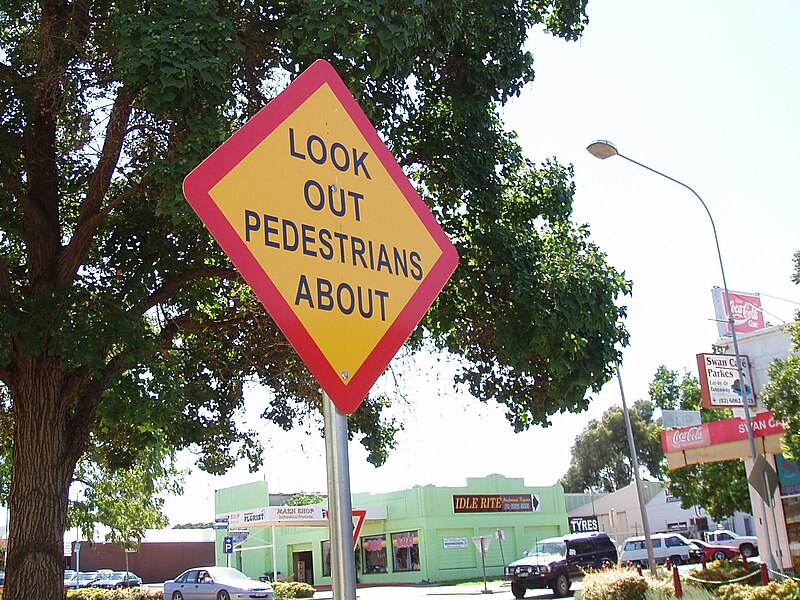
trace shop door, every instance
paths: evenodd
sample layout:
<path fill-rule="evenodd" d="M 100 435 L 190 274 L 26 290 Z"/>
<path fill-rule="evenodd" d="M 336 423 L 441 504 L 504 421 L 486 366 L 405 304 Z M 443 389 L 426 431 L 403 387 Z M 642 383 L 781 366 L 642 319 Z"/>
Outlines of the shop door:
<path fill-rule="evenodd" d="M 293 553 L 293 573 L 295 581 L 306 583 L 313 585 L 314 583 L 313 572 L 313 556 L 311 551 L 305 551 L 303 552 L 297 552 Z"/>

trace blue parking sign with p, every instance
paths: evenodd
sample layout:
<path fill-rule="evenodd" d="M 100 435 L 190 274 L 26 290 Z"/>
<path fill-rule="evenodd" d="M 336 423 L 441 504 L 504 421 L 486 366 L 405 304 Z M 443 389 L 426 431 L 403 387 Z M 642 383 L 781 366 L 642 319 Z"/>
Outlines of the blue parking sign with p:
<path fill-rule="evenodd" d="M 233 549 L 234 542 L 232 536 L 226 536 L 223 540 L 223 554 L 233 554 Z"/>

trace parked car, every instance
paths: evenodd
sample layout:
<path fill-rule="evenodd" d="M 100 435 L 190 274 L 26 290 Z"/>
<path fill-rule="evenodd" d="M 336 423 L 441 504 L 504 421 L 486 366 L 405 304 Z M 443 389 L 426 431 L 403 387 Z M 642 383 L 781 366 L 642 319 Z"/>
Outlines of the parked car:
<path fill-rule="evenodd" d="M 699 547 L 703 554 L 702 562 L 708 562 L 718 560 L 732 559 L 741 555 L 738 546 L 734 545 L 725 546 L 721 545 L 713 546 L 703 541 L 692 538 L 691 542 L 698 547 Z"/>
<path fill-rule="evenodd" d="M 73 572 L 68 579 L 66 572 L 64 579 L 64 588 L 74 589 L 90 587 L 93 582 L 97 579 L 98 574 L 95 570 L 90 572 Z"/>
<path fill-rule="evenodd" d="M 114 589 L 132 587 L 138 587 L 142 585 L 142 580 L 132 572 L 128 571 L 116 571 L 101 576 L 92 583 L 92 587 L 110 589 Z"/>
<path fill-rule="evenodd" d="M 616 564 L 617 558 L 616 543 L 606 533 L 594 532 L 592 533 L 572 534 L 554 538 L 545 539 L 537 542 L 525 556 L 505 567 L 505 579 L 511 581 L 511 589 L 515 598 L 524 598 L 527 589 L 545 588 L 550 587 L 556 597 L 567 596 L 572 580 L 582 577 L 584 570 L 600 568 L 607 564 Z"/>
<path fill-rule="evenodd" d="M 650 536 L 652 542 L 654 557 L 657 563 L 664 563 L 668 558 L 673 565 L 701 561 L 703 555 L 701 550 L 683 535 L 675 533 L 657 533 Z M 625 540 L 620 549 L 620 562 L 633 564 L 648 565 L 648 555 L 645 536 L 634 536 Z"/>
<path fill-rule="evenodd" d="M 187 570 L 175 579 L 164 582 L 163 596 L 165 600 L 199 600 L 203 599 L 228 600 L 237 600 L 241 598 L 273 600 L 274 596 L 272 587 L 269 583 L 251 579 L 237 569 L 226 567 L 198 567 Z"/>
<path fill-rule="evenodd" d="M 709 544 L 713 546 L 727 546 L 734 545 L 739 548 L 739 552 L 744 556 L 749 558 L 758 554 L 758 542 L 756 536 L 742 536 L 732 531 L 724 529 L 718 529 L 704 532 L 704 540 Z"/>

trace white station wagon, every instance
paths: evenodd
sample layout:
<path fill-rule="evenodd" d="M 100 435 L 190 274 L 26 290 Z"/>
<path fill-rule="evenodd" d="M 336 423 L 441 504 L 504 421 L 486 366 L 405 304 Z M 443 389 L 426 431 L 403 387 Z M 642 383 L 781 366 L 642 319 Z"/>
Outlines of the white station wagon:
<path fill-rule="evenodd" d="M 668 558 L 673 565 L 699 561 L 702 557 L 702 551 L 689 540 L 682 535 L 675 533 L 657 533 L 650 536 L 652 541 L 654 556 L 657 563 L 664 563 Z M 648 565 L 648 556 L 646 542 L 644 535 L 627 538 L 620 548 L 619 559 L 622 564 L 629 563 Z"/>

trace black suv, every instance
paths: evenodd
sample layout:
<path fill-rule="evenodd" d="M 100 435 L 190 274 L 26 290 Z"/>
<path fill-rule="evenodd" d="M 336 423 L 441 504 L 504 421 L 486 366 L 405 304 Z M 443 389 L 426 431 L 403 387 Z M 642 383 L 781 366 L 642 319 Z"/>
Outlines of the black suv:
<path fill-rule="evenodd" d="M 551 587 L 556 597 L 566 596 L 569 592 L 572 580 L 582 577 L 584 570 L 597 569 L 617 563 L 617 551 L 615 542 L 605 532 L 572 534 L 542 540 L 536 543 L 529 552 L 525 552 L 525 557 L 508 565 L 505 569 L 505 578 L 511 582 L 511 590 L 516 599 L 524 598 L 527 589 L 544 588 Z"/>

